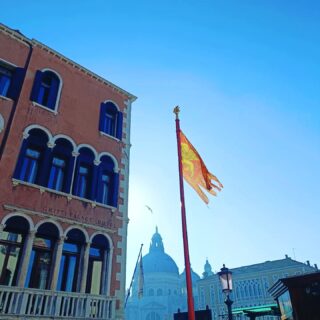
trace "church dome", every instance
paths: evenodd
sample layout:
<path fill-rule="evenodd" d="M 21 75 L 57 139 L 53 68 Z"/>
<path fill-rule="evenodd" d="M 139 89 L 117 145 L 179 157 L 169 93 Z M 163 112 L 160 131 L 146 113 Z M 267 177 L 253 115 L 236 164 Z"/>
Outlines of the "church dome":
<path fill-rule="evenodd" d="M 200 276 L 195 272 L 194 272 L 191 267 L 191 278 L 193 286 L 197 283 L 198 280 L 200 280 Z M 180 279 L 181 277 L 183 283 L 186 284 L 186 273 L 185 268 L 184 270 L 180 276 Z"/>
<path fill-rule="evenodd" d="M 163 244 L 161 236 L 158 232 L 158 228 L 156 228 L 156 231 L 152 238 L 148 254 L 143 257 L 143 265 L 144 273 L 152 273 L 156 272 L 171 273 L 177 275 L 179 275 L 178 267 L 174 261 L 169 255 L 165 253 Z"/>

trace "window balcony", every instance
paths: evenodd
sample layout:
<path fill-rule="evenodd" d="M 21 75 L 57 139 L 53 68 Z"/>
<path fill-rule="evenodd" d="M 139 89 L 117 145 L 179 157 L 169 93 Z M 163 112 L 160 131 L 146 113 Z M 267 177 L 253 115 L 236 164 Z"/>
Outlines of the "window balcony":
<path fill-rule="evenodd" d="M 23 288 L 4 286 L 0 286 L 0 318 L 11 319 L 65 319 L 115 319 L 115 298 L 99 295 L 65 292 L 61 292 L 46 290 Z"/>

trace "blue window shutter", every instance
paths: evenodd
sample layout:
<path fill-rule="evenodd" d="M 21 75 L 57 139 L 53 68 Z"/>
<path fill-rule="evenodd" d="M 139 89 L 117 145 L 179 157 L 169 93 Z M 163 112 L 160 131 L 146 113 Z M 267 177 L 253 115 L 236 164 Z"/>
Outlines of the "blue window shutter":
<path fill-rule="evenodd" d="M 102 178 L 101 178 L 103 170 L 102 171 L 101 163 L 97 169 L 97 172 L 98 170 L 96 177 L 96 187 L 95 196 L 94 200 L 98 202 L 101 202 L 102 196 L 102 188 L 101 181 L 102 183 Z"/>
<path fill-rule="evenodd" d="M 122 140 L 122 135 L 123 119 L 123 113 L 119 111 L 117 115 L 117 122 L 116 133 L 116 137 L 120 140 Z"/>
<path fill-rule="evenodd" d="M 93 164 L 92 166 L 91 173 L 92 173 L 91 180 L 91 189 L 89 186 L 88 198 L 93 201 L 96 200 L 96 191 L 98 179 L 98 172 L 99 168 L 98 166 Z"/>
<path fill-rule="evenodd" d="M 51 82 L 50 90 L 48 98 L 48 103 L 47 107 L 53 110 L 55 109 L 57 98 L 58 91 L 60 82 L 58 78 L 57 77 L 52 75 Z"/>
<path fill-rule="evenodd" d="M 71 192 L 71 187 L 72 175 L 74 166 L 75 158 L 74 156 L 73 156 L 68 157 L 68 158 L 65 175 L 65 183 L 63 187 L 63 191 L 67 193 Z"/>
<path fill-rule="evenodd" d="M 16 100 L 19 94 L 22 87 L 23 82 L 25 75 L 25 69 L 23 68 L 17 67 L 14 72 L 12 79 L 11 84 L 8 91 L 7 96 L 12 99 L 15 100 Z"/>
<path fill-rule="evenodd" d="M 34 81 L 33 86 L 30 97 L 31 101 L 39 102 L 38 101 L 39 90 L 40 88 L 43 74 L 44 73 L 38 70 L 37 70 Z"/>
<path fill-rule="evenodd" d="M 119 186 L 119 177 L 120 179 L 119 173 L 114 173 L 113 178 L 113 184 L 112 197 L 112 201 L 111 205 L 114 207 L 117 207 L 118 205 Z"/>
<path fill-rule="evenodd" d="M 22 164 L 28 145 L 29 144 L 27 139 L 24 139 L 22 143 L 20 151 L 17 162 L 16 167 L 14 172 L 13 177 L 17 179 L 20 179 L 21 168 Z"/>
<path fill-rule="evenodd" d="M 99 131 L 103 131 L 105 130 L 104 125 L 104 119 L 106 112 L 106 105 L 105 103 L 101 103 L 100 108 L 99 126 Z"/>
<path fill-rule="evenodd" d="M 50 162 L 51 162 L 52 154 L 51 156 L 52 150 L 52 149 L 48 147 L 47 146 L 43 152 L 42 150 L 41 160 L 40 158 L 39 166 L 39 170 L 36 179 L 36 183 L 43 186 L 47 186 L 47 182 L 51 167 Z"/>
<path fill-rule="evenodd" d="M 78 187 L 79 183 L 79 169 L 80 163 L 79 158 L 81 155 L 77 157 L 77 160 L 75 168 L 73 184 L 72 189 L 72 194 L 77 195 L 77 191 L 79 186 Z"/>

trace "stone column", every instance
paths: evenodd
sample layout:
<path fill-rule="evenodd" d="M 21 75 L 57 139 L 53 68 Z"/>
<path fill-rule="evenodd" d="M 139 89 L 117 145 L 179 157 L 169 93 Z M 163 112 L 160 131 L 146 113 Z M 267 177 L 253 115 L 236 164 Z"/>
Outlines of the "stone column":
<path fill-rule="evenodd" d="M 79 156 L 79 152 L 74 151 L 73 150 L 72 155 L 74 158 L 74 160 L 72 174 L 70 186 L 70 192 L 68 193 L 73 194 L 73 190 L 75 174 L 76 167 L 77 161 L 77 157 Z"/>
<path fill-rule="evenodd" d="M 114 249 L 113 246 L 112 247 L 110 243 L 110 250 L 108 254 L 108 263 L 107 267 L 106 282 L 106 295 L 109 296 L 110 296 L 111 278 L 112 272 L 113 272 L 112 268 L 113 254 Z"/>
<path fill-rule="evenodd" d="M 4 231 L 5 225 L 4 224 L 0 224 L 0 238 L 1 240 L 3 229 Z"/>
<path fill-rule="evenodd" d="M 106 295 L 107 293 L 108 277 L 107 276 L 110 271 L 109 269 L 108 271 L 108 250 L 106 249 L 105 248 L 103 256 L 102 269 L 101 280 L 102 278 L 101 285 L 101 293 L 102 295 Z"/>
<path fill-rule="evenodd" d="M 61 259 L 62 255 L 64 242 L 66 237 L 64 236 L 60 236 L 60 238 L 57 242 L 55 252 L 54 266 L 53 269 L 51 282 L 50 287 L 51 290 L 56 290 L 57 284 L 60 268 Z"/>
<path fill-rule="evenodd" d="M 83 293 L 85 293 L 86 287 L 87 278 L 88 268 L 89 258 L 90 248 L 91 242 L 87 242 L 85 246 L 84 254 L 83 259 L 83 264 L 81 280 L 80 292 Z"/>
<path fill-rule="evenodd" d="M 18 277 L 18 287 L 24 287 L 28 270 L 30 257 L 32 250 L 34 240 L 36 232 L 36 230 L 30 230 L 26 238 L 24 249 L 22 256 L 22 262 Z"/>

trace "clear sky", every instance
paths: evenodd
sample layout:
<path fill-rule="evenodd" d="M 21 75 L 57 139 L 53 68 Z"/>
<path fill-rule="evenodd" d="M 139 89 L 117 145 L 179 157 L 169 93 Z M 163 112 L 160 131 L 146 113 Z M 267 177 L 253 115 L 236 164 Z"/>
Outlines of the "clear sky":
<path fill-rule="evenodd" d="M 225 187 L 218 197 L 211 197 L 208 208 L 189 186 L 185 185 L 187 216 L 191 263 L 194 270 L 200 274 L 207 257 L 216 271 L 225 263 L 230 268 L 282 258 L 287 254 L 300 261 L 320 264 L 320 189 L 319 185 L 320 177 L 320 1 L 263 0 L 221 1 L 73 1 L 18 1 L 12 0 L 1 3 L 0 18 L 2 23 L 42 42 L 137 96 L 138 100 L 133 104 L 128 245 L 128 278 L 131 277 L 140 245 L 144 242 L 144 254 L 148 252 L 150 239 L 157 225 L 164 240 L 166 252 L 174 258 L 181 273 L 184 267 L 180 214 L 175 124 L 172 109 L 178 103 L 181 107 L 181 127 L 202 156 L 210 171 L 217 175 Z M 153 209 L 153 213 L 147 210 L 146 204 Z"/>

